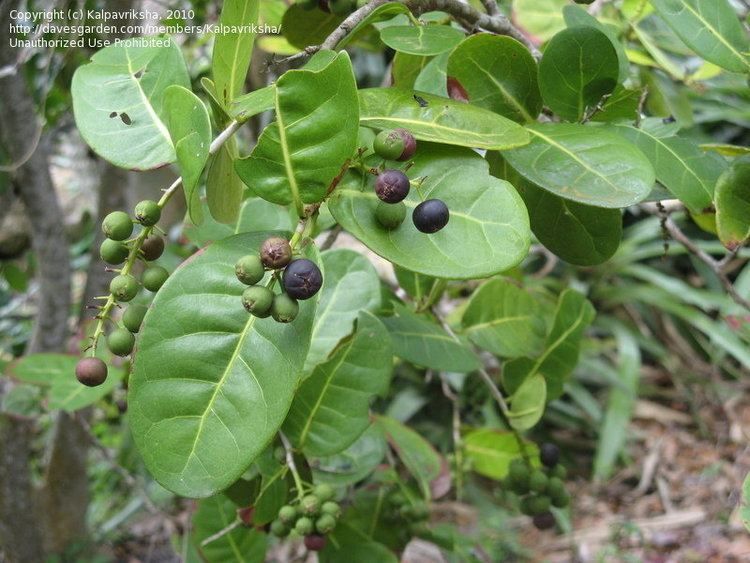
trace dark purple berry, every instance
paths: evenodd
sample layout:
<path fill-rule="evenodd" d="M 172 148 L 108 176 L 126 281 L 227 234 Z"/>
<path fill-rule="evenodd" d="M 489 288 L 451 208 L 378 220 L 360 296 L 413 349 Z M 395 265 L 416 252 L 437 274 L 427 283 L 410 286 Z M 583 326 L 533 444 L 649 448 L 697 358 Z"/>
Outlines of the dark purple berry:
<path fill-rule="evenodd" d="M 298 259 L 291 262 L 285 269 L 283 275 L 283 284 L 285 292 L 291 297 L 295 299 L 302 300 L 308 299 L 315 295 L 321 287 L 323 282 L 321 271 L 315 263 L 307 259 Z"/>
<path fill-rule="evenodd" d="M 101 359 L 94 357 L 88 357 L 80 360 L 76 365 L 75 372 L 77 378 L 79 382 L 87 386 L 92 387 L 100 385 L 106 380 L 108 371 L 106 365 Z"/>
<path fill-rule="evenodd" d="M 316 534 L 313 534 L 305 536 L 304 541 L 305 546 L 308 550 L 313 551 L 320 551 L 324 549 L 326 544 L 326 537 L 321 535 Z"/>
<path fill-rule="evenodd" d="M 416 151 L 416 140 L 412 134 L 407 130 L 402 128 L 398 128 L 393 131 L 400 135 L 404 142 L 404 149 L 401 155 L 396 159 L 399 161 L 404 161 L 408 160 L 412 158 Z"/>
<path fill-rule="evenodd" d="M 533 524 L 537 529 L 542 530 L 546 530 L 551 528 L 555 526 L 555 518 L 551 512 L 544 512 L 533 517 Z"/>
<path fill-rule="evenodd" d="M 554 467 L 559 461 L 560 453 L 559 448 L 555 444 L 549 443 L 543 443 L 540 448 L 540 459 L 543 465 L 547 467 Z"/>
<path fill-rule="evenodd" d="M 440 230 L 446 226 L 449 220 L 450 215 L 449 210 L 445 203 L 438 199 L 430 199 L 421 203 L 414 209 L 412 217 L 415 227 L 420 231 L 424 233 L 434 233 Z"/>
<path fill-rule="evenodd" d="M 404 173 L 399 170 L 386 170 L 379 174 L 376 183 L 375 190 L 378 197 L 383 201 L 390 204 L 395 204 L 405 199 L 409 192 L 410 186 L 409 178 Z"/>

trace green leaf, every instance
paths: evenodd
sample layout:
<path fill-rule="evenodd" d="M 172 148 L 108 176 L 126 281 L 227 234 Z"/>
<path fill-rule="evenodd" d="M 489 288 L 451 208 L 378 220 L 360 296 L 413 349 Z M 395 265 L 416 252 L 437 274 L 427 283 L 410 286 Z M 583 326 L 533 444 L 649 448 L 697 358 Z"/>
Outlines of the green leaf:
<path fill-rule="evenodd" d="M 676 137 L 661 137 L 643 128 L 638 128 L 628 125 L 618 125 L 616 131 L 637 146 L 651 162 L 656 172 L 656 179 L 685 204 L 693 213 L 701 213 L 712 204 L 714 187 L 726 165 L 721 157 L 702 152 L 697 144 L 687 139 Z"/>
<path fill-rule="evenodd" d="M 398 563 L 399 559 L 394 552 L 381 543 L 374 541 L 364 533 L 351 526 L 346 521 L 338 524 L 336 528 L 330 535 L 332 541 L 327 542 L 325 549 L 318 553 L 319 563 L 350 563 L 354 560 L 358 563 Z"/>
<path fill-rule="evenodd" d="M 385 44 L 396 51 L 414 55 L 429 56 L 437 55 L 449 50 L 462 41 L 464 35 L 461 31 L 448 25 L 409 25 L 405 26 L 390 26 L 381 30 L 380 37 Z"/>
<path fill-rule="evenodd" d="M 223 495 L 219 495 L 199 501 L 198 508 L 192 518 L 192 541 L 204 559 L 208 563 L 263 563 L 265 556 L 267 539 L 263 533 L 240 526 L 202 546 L 201 544 L 237 520 L 236 508 L 232 501 Z"/>
<path fill-rule="evenodd" d="M 427 440 L 412 429 L 391 418 L 384 416 L 377 416 L 377 423 L 385 432 L 390 445 L 409 471 L 417 480 L 426 499 L 431 497 L 431 484 L 438 479 L 446 468 L 446 462 Z"/>
<path fill-rule="evenodd" d="M 213 157 L 209 165 L 206 180 L 206 198 L 209 210 L 213 218 L 220 222 L 233 224 L 237 219 L 241 203 L 243 198 L 244 186 L 235 169 L 234 165 L 237 154 L 236 138 L 232 137 L 223 145 Z"/>
<path fill-rule="evenodd" d="M 280 508 L 287 502 L 289 490 L 291 489 L 291 480 L 287 464 L 278 462 L 273 456 L 273 444 L 261 454 L 256 464 L 260 477 L 260 486 L 254 500 L 250 499 L 245 505 L 253 504 L 253 524 L 258 525 L 263 525 L 271 522 L 277 518 Z"/>
<path fill-rule="evenodd" d="M 530 145 L 502 153 L 504 157 L 514 169 L 531 182 L 563 198 L 594 206 L 609 208 L 618 208 L 630 206 L 646 198 L 654 185 L 654 171 L 649 161 L 638 149 L 618 135 L 595 126 L 548 123 L 527 126 L 533 138 Z"/>
<path fill-rule="evenodd" d="M 716 220 L 719 238 L 728 249 L 733 250 L 746 241 L 750 236 L 750 194 L 748 188 L 750 184 L 750 157 L 746 156 L 736 160 L 719 178 L 716 185 Z"/>
<path fill-rule="evenodd" d="M 96 153 L 116 166 L 138 170 L 149 170 L 176 161 L 175 149 L 164 121 L 163 97 L 166 88 L 172 85 L 179 85 L 189 89 L 190 85 L 187 69 L 178 46 L 167 37 L 155 42 L 131 45 L 124 43 L 115 43 L 95 52 L 90 63 L 78 67 L 73 77 L 71 89 L 76 126 L 84 139 Z"/>
<path fill-rule="evenodd" d="M 540 374 L 536 374 L 526 378 L 520 386 L 510 398 L 510 410 L 507 416 L 512 427 L 520 431 L 525 431 L 530 429 L 537 424 L 543 415 L 547 397 L 546 382 L 545 378 Z"/>
<path fill-rule="evenodd" d="M 450 53 L 451 52 L 447 51 L 437 56 L 432 57 L 416 79 L 414 85 L 414 89 L 423 92 L 444 98 L 448 98 L 447 83 L 447 64 Z"/>
<path fill-rule="evenodd" d="M 562 12 L 563 8 L 568 4 L 570 0 L 514 0 L 512 4 L 514 20 L 521 28 L 541 41 L 546 41 L 565 27 Z"/>
<path fill-rule="evenodd" d="M 750 72 L 750 64 L 747 55 L 750 50 L 750 40 L 734 9 L 727 0 L 651 0 L 652 5 L 670 28 L 681 38 L 684 43 L 704 59 L 733 72 L 744 73 Z"/>
<path fill-rule="evenodd" d="M 202 206 L 198 184 L 203 170 L 208 160 L 211 141 L 211 125 L 207 109 L 201 100 L 189 90 L 180 86 L 174 85 L 165 89 L 164 100 L 166 125 L 175 148 L 189 214 L 193 223 L 198 224 L 202 222 Z"/>
<path fill-rule="evenodd" d="M 527 48 L 516 40 L 509 37 L 483 33 L 470 36 L 451 52 L 448 64 L 448 76 L 458 81 L 467 93 L 471 104 L 490 110 L 518 122 L 533 122 L 541 111 L 542 103 L 537 80 L 537 65 Z"/>
<path fill-rule="evenodd" d="M 358 316 L 355 334 L 340 345 L 326 363 L 319 365 L 298 389 L 283 428 L 294 444 L 308 456 L 324 456 L 336 454 L 346 449 L 365 431 L 369 424 L 369 403 L 373 396 L 387 392 L 392 370 L 393 353 L 388 333 L 382 323 L 369 312 L 364 311 Z"/>
<path fill-rule="evenodd" d="M 587 110 L 596 106 L 604 95 L 612 93 L 618 83 L 619 65 L 616 50 L 609 38 L 597 28 L 586 26 L 576 26 L 564 30 L 555 35 L 546 47 L 539 65 L 539 87 L 545 103 L 552 111 L 569 121 L 579 121 L 585 114 Z"/>
<path fill-rule="evenodd" d="M 327 13 L 320 9 L 306 10 L 296 3 L 290 6 L 284 14 L 281 26 L 282 32 L 290 44 L 299 49 L 303 49 L 311 45 L 319 45 L 333 32 L 344 19 L 332 13 Z"/>
<path fill-rule="evenodd" d="M 156 296 L 139 335 L 138 350 L 129 384 L 129 414 L 135 442 L 148 469 L 163 486 L 183 496 L 204 497 L 226 488 L 242 474 L 275 434 L 287 414 L 309 345 L 316 300 L 302 301 L 299 315 L 293 323 L 285 324 L 248 315 L 241 304 L 240 296 L 244 288 L 234 276 L 234 262 L 250 249 L 258 248 L 269 233 L 250 233 L 229 238 L 215 243 L 186 262 L 174 272 Z M 307 245 L 308 252 L 314 253 L 314 245 Z"/>
<path fill-rule="evenodd" d="M 464 333 L 474 344 L 496 355 L 504 357 L 513 357 L 533 354 L 540 349 L 545 336 L 546 327 L 537 302 L 528 292 L 503 279 L 494 279 L 483 284 L 472 296 L 462 318 Z"/>
<path fill-rule="evenodd" d="M 243 181 L 258 195 L 272 202 L 282 204 L 294 203 L 299 213 L 304 203 L 320 202 L 325 196 L 329 185 L 356 149 L 358 133 L 358 107 L 355 78 L 347 52 L 340 52 L 326 67 L 316 71 L 305 69 L 288 71 L 276 82 L 276 121 L 266 127 L 250 156 L 237 161 L 236 169 Z"/>
<path fill-rule="evenodd" d="M 394 274 L 399 285 L 404 291 L 416 301 L 419 302 L 428 297 L 436 283 L 440 283 L 438 279 L 407 270 L 394 264 Z"/>
<path fill-rule="evenodd" d="M 337 48 L 342 49 L 358 38 L 370 25 L 389 20 L 400 14 L 406 14 L 409 10 L 405 5 L 399 2 L 388 2 L 377 7 L 364 18 L 359 21 L 352 29 L 338 44 Z"/>
<path fill-rule="evenodd" d="M 481 367 L 479 360 L 470 348 L 468 344 L 454 339 L 436 324 L 422 316 L 418 315 L 401 305 L 395 305 L 393 316 L 381 318 L 390 333 L 393 343 L 394 354 L 399 357 L 416 365 L 438 370 L 465 373 L 472 371 Z"/>
<path fill-rule="evenodd" d="M 394 88 L 372 88 L 359 91 L 360 107 L 360 123 L 365 126 L 380 129 L 387 129 L 399 127 L 406 128 L 419 140 L 476 148 L 493 149 L 508 149 L 528 144 L 529 138 L 524 129 L 517 124 L 497 114 L 476 106 L 423 93 L 418 93 L 427 103 L 427 107 L 423 107 L 413 99 L 413 92 Z"/>
<path fill-rule="evenodd" d="M 419 232 L 408 217 L 396 230 L 386 231 L 377 222 L 374 213 L 378 200 L 371 185 L 373 176 L 349 172 L 329 199 L 330 212 L 343 227 L 375 252 L 392 262 L 411 271 L 434 277 L 465 279 L 487 277 L 508 269 L 519 263 L 527 254 L 530 237 L 527 214 L 520 198 L 511 185 L 488 175 L 486 162 L 474 151 L 421 143 L 409 172 L 412 178 L 426 177 L 419 191 L 413 189 L 404 201 L 409 212 L 421 202 L 420 193 L 423 198 L 438 198 L 444 201 L 451 211 L 448 225 L 438 233 L 427 235 Z"/>
<path fill-rule="evenodd" d="M 229 106 L 228 110 L 231 117 L 241 122 L 247 121 L 251 117 L 258 114 L 275 108 L 275 85 L 270 85 L 237 97 L 233 100 Z"/>
<path fill-rule="evenodd" d="M 391 73 L 394 87 L 406 90 L 414 89 L 415 82 L 422 71 L 430 61 L 430 57 L 411 55 L 401 52 L 397 52 L 393 59 Z"/>
<path fill-rule="evenodd" d="M 233 100 L 242 93 L 251 58 L 256 33 L 251 30 L 247 29 L 258 23 L 260 0 L 224 0 L 219 20 L 219 24 L 223 26 L 239 28 L 240 32 L 230 31 L 222 32 L 215 36 L 212 58 L 212 71 L 216 94 L 224 107 L 228 107 Z"/>
<path fill-rule="evenodd" d="M 326 283 L 322 290 L 313 326 L 311 346 L 306 359 L 304 371 L 309 372 L 317 365 L 325 361 L 341 339 L 351 333 L 355 321 L 361 311 L 376 311 L 380 306 L 381 299 L 379 278 L 377 272 L 368 259 L 359 253 L 348 249 L 338 249 L 322 253 L 323 268 L 326 274 Z"/>
<path fill-rule="evenodd" d="M 627 57 L 623 43 L 619 40 L 616 27 L 602 23 L 596 18 L 587 12 L 583 7 L 579 6 L 568 5 L 563 8 L 563 16 L 566 23 L 567 27 L 584 26 L 594 27 L 606 35 L 609 39 L 615 49 L 618 60 L 618 82 L 622 83 L 627 78 L 629 69 L 629 61 Z"/>
<path fill-rule="evenodd" d="M 329 484 L 336 487 L 344 487 L 355 484 L 368 476 L 382 461 L 386 454 L 387 446 L 384 433 L 381 427 L 376 424 L 371 424 L 359 438 L 343 451 L 335 455 L 316 458 L 309 461 L 313 469 L 314 481 Z"/>
<path fill-rule="evenodd" d="M 470 461 L 472 470 L 480 475 L 497 480 L 502 480 L 507 474 L 511 460 L 521 457 L 521 452 L 518 442 L 512 433 L 488 428 L 484 428 L 472 431 L 464 437 L 464 443 L 466 458 Z M 526 442 L 525 449 L 534 461 L 538 458 L 538 449 L 534 443 Z"/>

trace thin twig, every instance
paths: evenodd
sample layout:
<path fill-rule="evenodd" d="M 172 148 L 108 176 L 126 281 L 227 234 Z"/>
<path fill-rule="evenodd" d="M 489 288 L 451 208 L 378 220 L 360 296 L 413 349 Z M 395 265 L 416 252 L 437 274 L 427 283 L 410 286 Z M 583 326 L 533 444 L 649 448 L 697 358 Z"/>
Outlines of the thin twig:
<path fill-rule="evenodd" d="M 482 3 L 487 13 L 491 16 L 496 16 L 500 14 L 499 8 L 496 0 L 482 0 Z"/>
<path fill-rule="evenodd" d="M 227 526 L 203 540 L 200 545 L 203 547 L 219 539 L 225 535 L 229 533 L 236 528 L 242 523 L 238 518 L 231 523 Z"/>
<path fill-rule="evenodd" d="M 442 391 L 444 395 L 452 404 L 452 437 L 454 445 L 455 465 L 456 499 L 460 501 L 463 495 L 463 444 L 461 436 L 460 402 L 458 397 L 450 387 L 445 374 L 441 373 L 440 375 Z"/>
<path fill-rule="evenodd" d="M 320 247 L 320 251 L 324 251 L 330 249 L 344 229 L 339 223 L 334 228 L 330 230 L 325 240 Z"/>
<path fill-rule="evenodd" d="M 284 447 L 287 466 L 292 474 L 297 490 L 297 494 L 298 498 L 301 498 L 304 492 L 303 485 L 293 457 L 293 450 L 290 442 L 283 432 L 279 430 L 279 436 Z"/>

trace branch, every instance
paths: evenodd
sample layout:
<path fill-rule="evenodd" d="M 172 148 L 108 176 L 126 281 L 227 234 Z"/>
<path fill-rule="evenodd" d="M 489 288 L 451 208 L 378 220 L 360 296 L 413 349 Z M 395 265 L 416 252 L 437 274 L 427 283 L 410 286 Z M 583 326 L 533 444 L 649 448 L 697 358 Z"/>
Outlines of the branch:
<path fill-rule="evenodd" d="M 487 13 L 491 16 L 496 16 L 500 14 L 499 8 L 496 0 L 482 0 L 482 3 Z"/>

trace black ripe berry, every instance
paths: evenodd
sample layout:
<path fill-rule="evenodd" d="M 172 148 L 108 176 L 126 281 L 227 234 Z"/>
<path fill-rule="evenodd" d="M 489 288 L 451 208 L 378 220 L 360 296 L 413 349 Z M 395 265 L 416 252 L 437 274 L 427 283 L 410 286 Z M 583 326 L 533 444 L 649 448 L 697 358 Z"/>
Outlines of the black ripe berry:
<path fill-rule="evenodd" d="M 321 535 L 316 534 L 313 534 L 305 536 L 304 541 L 305 546 L 308 550 L 313 551 L 320 551 L 324 549 L 326 544 L 326 537 Z"/>
<path fill-rule="evenodd" d="M 375 210 L 375 216 L 379 224 L 386 230 L 393 230 L 399 227 L 403 222 L 406 216 L 407 211 L 406 206 L 402 201 L 395 204 L 389 204 L 379 200 Z"/>
<path fill-rule="evenodd" d="M 80 359 L 76 365 L 75 373 L 79 382 L 87 386 L 92 387 L 100 385 L 107 379 L 107 366 L 101 359 L 94 357 Z"/>
<path fill-rule="evenodd" d="M 120 241 L 128 239 L 132 233 L 133 229 L 133 224 L 131 218 L 124 212 L 118 211 L 107 214 L 102 223 L 102 230 L 107 237 L 113 240 Z"/>
<path fill-rule="evenodd" d="M 434 233 L 440 230 L 446 226 L 449 220 L 450 214 L 447 206 L 442 200 L 436 199 L 429 199 L 419 204 L 414 210 L 412 215 L 413 223 L 418 230 L 424 233 Z"/>
<path fill-rule="evenodd" d="M 143 200 L 136 205 L 134 212 L 136 220 L 144 226 L 153 226 L 158 222 L 161 216 L 161 209 L 155 201 L 149 200 Z"/>
<path fill-rule="evenodd" d="M 155 236 L 149 236 L 143 243 L 141 247 L 144 259 L 148 261 L 152 261 L 158 259 L 163 253 L 165 246 L 164 239 L 160 236 L 153 235 Z"/>
<path fill-rule="evenodd" d="M 322 285 L 323 281 L 321 271 L 315 263 L 307 259 L 298 259 L 291 262 L 284 271 L 283 276 L 283 284 L 285 292 L 294 299 L 303 300 L 311 298 L 318 292 Z"/>
<path fill-rule="evenodd" d="M 108 347 L 113 354 L 120 356 L 126 356 L 132 352 L 135 342 L 135 338 L 131 332 L 124 328 L 117 328 L 108 335 L 107 342 Z"/>
<path fill-rule="evenodd" d="M 272 316 L 277 322 L 286 323 L 292 322 L 298 314 L 299 310 L 299 306 L 296 300 L 285 293 L 282 293 L 274 296 L 270 311 Z"/>
<path fill-rule="evenodd" d="M 118 265 L 125 261 L 129 253 L 129 248 L 123 241 L 117 241 L 107 238 L 102 243 L 100 247 L 100 255 L 103 261 L 111 265 Z"/>
<path fill-rule="evenodd" d="M 376 182 L 375 189 L 377 196 L 383 201 L 390 204 L 394 204 L 402 201 L 409 194 L 410 184 L 408 177 L 404 173 L 399 170 L 390 169 L 386 170 L 379 174 Z"/>
<path fill-rule="evenodd" d="M 264 266 L 273 269 L 279 269 L 284 267 L 291 261 L 292 255 L 292 250 L 289 241 L 280 237 L 270 237 L 263 242 L 260 249 L 260 257 Z"/>
<path fill-rule="evenodd" d="M 533 517 L 533 523 L 536 528 L 540 530 L 546 530 L 551 528 L 555 526 L 555 519 L 551 512 L 544 512 Z"/>
<path fill-rule="evenodd" d="M 131 333 L 137 333 L 148 310 L 147 306 L 140 304 L 133 304 L 128 306 L 123 314 L 122 319 L 123 324 Z"/>
<path fill-rule="evenodd" d="M 169 272 L 164 268 L 160 266 L 149 266 L 144 272 L 142 276 L 142 282 L 144 287 L 148 290 L 154 292 L 158 291 L 165 282 L 169 276 Z"/>
<path fill-rule="evenodd" d="M 114 296 L 116 301 L 125 302 L 132 300 L 137 294 L 140 287 L 136 279 L 130 275 L 119 275 L 111 280 L 109 287 L 110 293 Z"/>
<path fill-rule="evenodd" d="M 549 443 L 543 443 L 540 448 L 540 459 L 543 465 L 547 467 L 554 467 L 559 461 L 560 453 L 559 448 L 555 444 Z"/>

